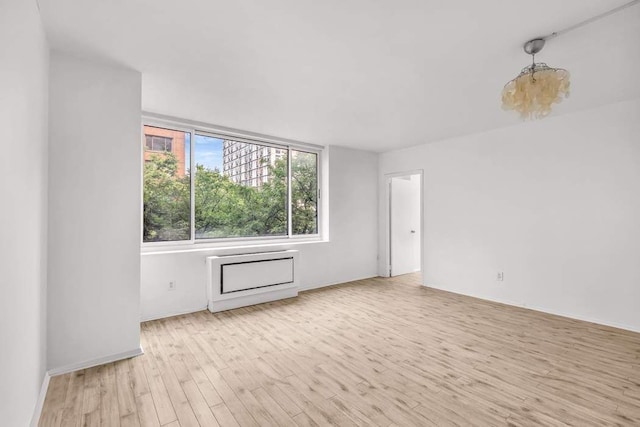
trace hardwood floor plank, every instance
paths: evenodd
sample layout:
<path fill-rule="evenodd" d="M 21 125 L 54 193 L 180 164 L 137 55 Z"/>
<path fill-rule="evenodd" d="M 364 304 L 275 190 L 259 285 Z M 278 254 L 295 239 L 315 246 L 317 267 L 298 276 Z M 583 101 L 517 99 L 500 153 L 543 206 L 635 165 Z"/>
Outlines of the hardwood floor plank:
<path fill-rule="evenodd" d="M 295 423 L 291 417 L 284 410 L 270 395 L 266 390 L 261 387 L 253 389 L 251 393 L 259 404 L 267 411 L 275 422 L 277 426 L 295 426 Z"/>
<path fill-rule="evenodd" d="M 388 419 L 375 421 L 375 417 L 371 417 L 359 409 L 359 405 L 352 404 L 348 399 L 344 399 L 344 395 L 337 395 L 328 400 L 328 401 L 358 426 L 371 426 L 378 425 L 385 426 L 390 425 Z"/>
<path fill-rule="evenodd" d="M 233 415 L 224 403 L 220 403 L 220 404 L 213 406 L 210 408 L 216 419 L 218 423 L 221 427 L 240 427 Z"/>
<path fill-rule="evenodd" d="M 148 392 L 140 395 L 135 396 L 135 400 L 141 427 L 156 427 L 161 425 L 159 420 L 151 392 Z"/>
<path fill-rule="evenodd" d="M 172 369 L 166 365 L 162 371 L 161 376 L 167 390 L 168 395 L 170 399 L 180 425 L 184 427 L 199 426 L 197 419 L 181 386 L 181 385 Z"/>
<path fill-rule="evenodd" d="M 157 369 L 152 364 L 152 358 L 146 357 L 142 358 L 144 362 L 144 370 L 152 397 L 158 419 L 160 425 L 165 425 L 177 420 L 177 417 L 164 383 Z"/>
<path fill-rule="evenodd" d="M 128 360 L 129 362 L 129 368 L 132 386 L 134 394 L 136 397 L 150 392 L 148 381 L 145 374 L 144 369 L 144 363 L 143 358 L 136 357 Z"/>
<path fill-rule="evenodd" d="M 227 383 L 213 364 L 204 359 L 201 365 L 205 373 L 222 399 L 227 409 L 231 412 L 238 423 L 242 426 L 258 426 L 254 418 L 240 400 L 234 391 Z"/>
<path fill-rule="evenodd" d="M 319 427 L 319 425 L 309 417 L 306 413 L 302 412 L 294 417 L 293 418 L 297 426 L 302 427 Z"/>
<path fill-rule="evenodd" d="M 184 332 L 182 338 L 188 350 L 190 350 L 183 355 L 183 360 L 192 377 L 196 383 L 205 400 L 209 406 L 214 406 L 223 402 L 220 396 L 202 368 L 196 356 L 195 355 L 200 349 L 193 339 L 190 333 L 196 333 L 198 332 L 193 332 L 195 328 L 191 322 L 185 322 Z"/>
<path fill-rule="evenodd" d="M 59 426 L 70 380 L 72 374 L 61 375 L 53 376 L 50 380 L 45 401 L 43 405 L 41 419 L 39 422 L 39 427 L 52 426 Z"/>
<path fill-rule="evenodd" d="M 181 384 L 188 401 L 194 412 L 197 419 L 201 426 L 205 426 L 218 427 L 219 425 L 201 393 L 196 383 L 192 380 Z"/>
<path fill-rule="evenodd" d="M 85 384 L 83 397 L 82 414 L 82 426 L 100 426 L 100 382 L 99 373 L 100 367 L 94 367 L 85 370 Z"/>
<path fill-rule="evenodd" d="M 117 389 L 115 369 L 113 363 L 112 363 L 101 366 L 100 377 L 100 389 L 101 395 L 100 410 L 101 426 L 116 426 L 120 425 L 120 413 L 117 393 Z"/>
<path fill-rule="evenodd" d="M 255 398 L 250 392 L 249 388 L 242 382 L 230 368 L 227 368 L 220 371 L 221 375 L 247 410 L 259 425 L 263 426 L 267 425 L 272 426 L 277 426 L 277 422 L 273 419 L 269 413 Z"/>
<path fill-rule="evenodd" d="M 279 386 L 292 398 L 299 401 L 297 403 L 312 420 L 320 425 L 353 426 L 357 425 L 348 417 L 326 399 L 310 385 L 305 383 L 295 375 L 286 378 L 287 382 L 284 382 Z"/>
<path fill-rule="evenodd" d="M 61 426 L 74 426 L 79 424 L 82 417 L 82 409 L 84 389 L 85 371 L 84 370 L 71 373 L 63 409 L 62 410 L 62 415 Z"/>
<path fill-rule="evenodd" d="M 45 412 L 43 411 L 40 419 L 38 425 L 40 427 L 58 427 L 61 425 L 62 417 L 62 410 L 54 411 L 50 410 Z"/>

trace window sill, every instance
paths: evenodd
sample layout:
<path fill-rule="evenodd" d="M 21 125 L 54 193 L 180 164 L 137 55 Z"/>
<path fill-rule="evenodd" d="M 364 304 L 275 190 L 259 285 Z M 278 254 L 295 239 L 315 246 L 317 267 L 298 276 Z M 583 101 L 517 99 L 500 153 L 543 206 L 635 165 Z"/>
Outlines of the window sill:
<path fill-rule="evenodd" d="M 203 243 L 189 243 L 171 245 L 153 246 L 141 246 L 141 256 L 167 254 L 197 253 L 210 252 L 223 252 L 240 251 L 244 252 L 250 250 L 255 252 L 286 249 L 291 249 L 301 245 L 324 243 L 328 243 L 330 241 L 321 237 L 313 237 L 315 238 L 270 240 L 250 241 L 242 241 L 213 243 L 209 242 Z"/>

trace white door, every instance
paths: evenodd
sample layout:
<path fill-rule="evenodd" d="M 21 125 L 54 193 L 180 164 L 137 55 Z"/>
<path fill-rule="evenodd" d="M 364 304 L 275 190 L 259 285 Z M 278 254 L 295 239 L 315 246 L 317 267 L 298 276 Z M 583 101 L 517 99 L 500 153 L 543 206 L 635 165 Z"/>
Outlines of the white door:
<path fill-rule="evenodd" d="M 392 177 L 390 181 L 390 248 L 391 276 L 395 276 L 420 271 L 421 261 L 421 244 L 420 240 L 421 214 L 420 206 L 421 200 L 421 175 L 416 174 L 406 176 Z"/>

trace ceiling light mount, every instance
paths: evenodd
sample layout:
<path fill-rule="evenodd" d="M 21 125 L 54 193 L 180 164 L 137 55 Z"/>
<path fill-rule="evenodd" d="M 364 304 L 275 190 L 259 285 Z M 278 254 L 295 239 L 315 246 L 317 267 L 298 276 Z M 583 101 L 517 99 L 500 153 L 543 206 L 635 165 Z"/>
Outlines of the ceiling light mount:
<path fill-rule="evenodd" d="M 546 41 L 544 38 L 536 38 L 526 42 L 523 47 L 524 50 L 527 54 L 534 55 L 538 53 L 542 50 L 545 45 Z"/>

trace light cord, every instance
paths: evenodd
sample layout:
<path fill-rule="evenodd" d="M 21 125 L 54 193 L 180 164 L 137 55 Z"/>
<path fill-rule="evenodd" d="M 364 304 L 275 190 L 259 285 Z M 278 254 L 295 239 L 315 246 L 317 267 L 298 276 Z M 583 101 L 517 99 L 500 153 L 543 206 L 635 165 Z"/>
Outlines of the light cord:
<path fill-rule="evenodd" d="M 539 38 L 546 40 L 552 39 L 581 27 L 585 26 L 592 23 L 616 13 L 620 11 L 640 3 L 640 0 L 634 0 L 632 1 L 600 14 L 586 20 L 580 22 L 562 30 L 554 32 L 548 35 Z"/>

